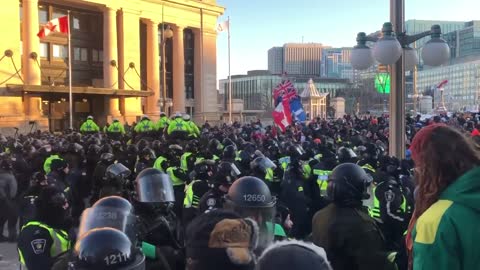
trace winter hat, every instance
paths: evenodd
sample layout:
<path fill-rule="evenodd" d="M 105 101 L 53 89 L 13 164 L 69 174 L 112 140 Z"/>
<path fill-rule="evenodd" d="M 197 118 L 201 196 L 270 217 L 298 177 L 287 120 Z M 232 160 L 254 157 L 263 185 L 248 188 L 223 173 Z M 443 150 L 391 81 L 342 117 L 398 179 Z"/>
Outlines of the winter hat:
<path fill-rule="evenodd" d="M 238 214 L 229 211 L 221 210 L 215 210 L 201 215 L 192 221 L 187 228 L 186 239 L 186 244 L 187 270 L 209 270 L 213 269 L 232 270 L 254 270 L 255 258 L 253 251 L 256 248 L 258 235 L 258 227 L 254 220 L 241 218 Z"/>
<path fill-rule="evenodd" d="M 313 245 L 313 244 L 295 240 L 285 241 L 277 242 L 265 250 L 259 260 L 256 269 L 259 270 L 277 270 L 304 269 L 327 270 L 332 270 L 326 254 L 323 248 Z"/>
<path fill-rule="evenodd" d="M 51 163 L 51 171 L 57 171 L 65 169 L 68 165 L 67 164 L 64 160 L 60 159 L 53 159 Z"/>

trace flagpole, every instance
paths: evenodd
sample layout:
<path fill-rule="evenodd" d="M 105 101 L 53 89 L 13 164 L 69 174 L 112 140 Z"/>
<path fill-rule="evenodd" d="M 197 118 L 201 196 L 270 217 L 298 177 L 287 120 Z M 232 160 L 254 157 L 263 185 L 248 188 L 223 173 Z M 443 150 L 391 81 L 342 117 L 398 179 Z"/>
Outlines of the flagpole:
<path fill-rule="evenodd" d="M 230 19 L 228 16 L 228 68 L 229 86 L 229 121 L 231 125 L 233 123 L 232 118 L 232 88 L 231 69 L 231 55 L 230 48 L 231 50 L 230 41 Z"/>
<path fill-rule="evenodd" d="M 73 104 L 72 83 L 72 68 L 71 45 L 71 41 L 70 20 L 70 10 L 68 10 L 68 60 L 69 80 L 69 109 L 70 113 L 69 118 L 69 126 L 72 131 L 73 129 Z"/>

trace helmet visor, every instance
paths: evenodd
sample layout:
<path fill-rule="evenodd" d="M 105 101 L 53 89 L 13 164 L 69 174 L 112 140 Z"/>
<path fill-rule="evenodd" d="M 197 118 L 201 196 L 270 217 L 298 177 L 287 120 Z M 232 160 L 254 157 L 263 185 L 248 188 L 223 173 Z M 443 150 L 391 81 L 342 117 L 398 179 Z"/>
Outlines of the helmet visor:
<path fill-rule="evenodd" d="M 155 174 L 139 178 L 136 180 L 138 201 L 145 203 L 157 203 L 174 202 L 175 200 L 172 182 L 167 174 Z"/>
<path fill-rule="evenodd" d="M 109 228 L 113 228 L 123 232 L 129 237 L 132 242 L 134 242 L 136 232 L 135 227 L 136 220 L 136 216 L 132 213 L 123 209 L 112 207 L 100 206 L 88 208 L 82 213 L 80 223 L 78 236 L 80 237 L 90 230 L 95 229 L 108 227 Z"/>

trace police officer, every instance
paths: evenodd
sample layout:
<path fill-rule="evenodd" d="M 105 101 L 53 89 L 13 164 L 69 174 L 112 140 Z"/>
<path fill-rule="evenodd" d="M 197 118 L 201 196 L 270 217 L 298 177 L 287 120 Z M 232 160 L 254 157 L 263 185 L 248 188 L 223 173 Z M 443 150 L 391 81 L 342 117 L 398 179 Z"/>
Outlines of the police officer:
<path fill-rule="evenodd" d="M 173 211 L 173 204 L 176 200 L 173 189 L 172 183 L 168 175 L 163 173 L 156 169 L 149 168 L 142 171 L 137 177 L 135 181 L 136 189 L 136 195 L 133 202 L 135 208 L 135 212 L 139 217 L 139 228 L 138 226 L 139 241 L 144 242 L 150 247 L 153 246 L 157 252 L 152 252 L 157 256 L 147 256 L 147 269 L 184 269 L 183 259 L 181 253 L 182 245 L 180 244 L 182 237 L 179 229 L 180 225 L 179 221 Z"/>
<path fill-rule="evenodd" d="M 192 121 L 191 120 L 191 116 L 188 114 L 184 114 L 182 118 L 183 118 L 185 124 L 187 125 L 190 139 L 191 138 L 198 138 L 200 135 L 200 131 L 197 125 Z"/>
<path fill-rule="evenodd" d="M 70 198 L 70 187 L 69 183 L 67 183 L 66 179 L 69 172 L 69 167 L 68 163 L 64 160 L 60 159 L 55 159 L 52 161 L 51 168 L 51 172 L 47 174 L 47 178 L 49 185 L 53 185 L 54 186 L 58 189 L 63 192 Z"/>
<path fill-rule="evenodd" d="M 290 162 L 285 172 L 281 186 L 280 200 L 291 210 L 291 216 L 293 223 L 291 234 L 294 238 L 301 239 L 307 236 L 311 230 L 310 228 L 311 224 L 308 220 L 308 216 L 311 203 L 311 190 L 309 189 L 310 185 L 303 178 L 303 169 L 301 161 L 305 157 L 305 152 L 300 145 L 292 145 L 287 149 L 287 153 L 290 158 Z"/>
<path fill-rule="evenodd" d="M 54 187 L 47 187 L 41 191 L 36 203 L 36 207 L 37 211 L 34 220 L 29 222 L 22 227 L 18 240 L 18 252 L 22 266 L 30 270 L 35 270 L 52 269 L 55 265 L 60 263 L 65 266 L 59 269 L 66 269 L 66 262 L 60 259 L 70 248 L 71 244 L 71 240 L 67 232 L 70 230 L 72 222 L 69 212 L 69 205 L 63 193 Z"/>
<path fill-rule="evenodd" d="M 100 190 L 99 194 L 99 198 L 110 196 L 120 196 L 129 199 L 129 192 L 134 191 L 127 188 L 128 180 L 129 176 L 131 175 L 131 171 L 121 163 L 116 163 L 107 167 L 105 174 L 104 181 Z"/>
<path fill-rule="evenodd" d="M 20 207 L 19 211 L 20 221 L 20 227 L 35 218 L 36 209 L 35 202 L 39 195 L 42 190 L 43 189 L 48 186 L 47 176 L 42 172 L 37 172 L 33 174 L 33 175 L 30 181 L 30 186 L 25 193 L 21 195 Z"/>
<path fill-rule="evenodd" d="M 216 174 L 215 162 L 210 160 L 204 160 L 194 165 L 194 169 L 190 177 L 192 181 L 185 187 L 185 196 L 183 204 L 182 218 L 184 225 L 188 224 L 196 215 L 197 217 L 200 201 L 200 200 L 205 193 L 209 191 L 208 180 Z"/>
<path fill-rule="evenodd" d="M 275 194 L 280 194 L 280 182 L 274 176 L 274 170 L 276 169 L 276 165 L 268 158 L 262 155 L 256 158 L 250 163 L 251 175 L 261 179 L 265 181 L 269 187 L 270 191 Z"/>
<path fill-rule="evenodd" d="M 157 121 L 155 129 L 160 133 L 160 136 L 164 134 L 166 127 L 167 129 L 170 123 L 170 119 L 167 116 L 165 112 L 161 112 L 160 115 L 160 119 Z"/>
<path fill-rule="evenodd" d="M 188 174 L 190 172 L 194 169 L 193 166 L 194 164 L 197 160 L 198 149 L 196 140 L 191 140 L 193 141 L 188 142 L 186 146 L 185 147 L 185 151 L 182 155 L 180 159 L 180 166 L 183 171 Z"/>
<path fill-rule="evenodd" d="M 148 137 L 155 131 L 155 126 L 153 122 L 151 121 L 147 115 L 143 115 L 140 122 L 134 127 L 134 129 L 135 133 L 139 135 L 139 138 L 143 138 Z"/>
<path fill-rule="evenodd" d="M 104 153 L 100 155 L 100 160 L 95 168 L 93 175 L 93 180 L 92 178 L 93 184 L 91 202 L 92 204 L 98 200 L 101 188 L 102 188 L 104 180 L 104 178 L 107 168 L 115 162 L 115 157 L 113 154 L 109 153 Z"/>
<path fill-rule="evenodd" d="M 113 118 L 113 122 L 106 128 L 106 132 L 109 137 L 114 140 L 119 140 L 126 134 L 125 129 L 123 125 L 117 118 Z"/>
<path fill-rule="evenodd" d="M 147 168 L 152 168 L 154 164 L 156 157 L 154 151 L 148 147 L 147 147 L 143 149 L 142 149 L 139 154 L 138 156 L 138 160 L 135 166 L 135 174 L 139 173 L 143 170 Z"/>
<path fill-rule="evenodd" d="M 174 206 L 174 211 L 177 215 L 177 216 L 181 217 L 182 215 L 183 202 L 185 194 L 185 185 L 189 180 L 187 172 L 181 169 L 180 156 L 183 150 L 181 146 L 175 144 L 169 146 L 169 153 L 168 157 L 169 163 L 168 161 L 169 166 L 166 171 L 168 175 L 172 182 L 173 187 L 176 200 Z"/>
<path fill-rule="evenodd" d="M 323 247 L 326 251 L 333 268 L 337 270 L 366 269 L 396 269 L 395 264 L 390 260 L 391 254 L 387 251 L 382 233 L 376 225 L 374 220 L 369 216 L 367 211 L 362 205 L 362 200 L 368 197 L 367 189 L 372 181 L 372 177 L 363 170 L 360 166 L 350 163 L 346 163 L 337 166 L 333 171 L 329 179 L 328 188 L 328 196 L 332 202 L 325 208 L 316 213 L 313 219 L 313 224 L 312 241 L 318 246 Z M 368 249 L 364 244 L 367 243 Z"/>
<path fill-rule="evenodd" d="M 212 177 L 209 178 L 209 182 L 210 190 L 201 197 L 199 204 L 199 212 L 202 213 L 215 209 L 223 209 L 224 197 L 228 192 L 230 187 L 234 181 L 238 179 L 241 173 L 237 166 L 234 163 L 222 161 L 218 166 L 216 174 Z"/>
<path fill-rule="evenodd" d="M 145 257 L 135 245 L 131 241 L 126 234 L 114 228 L 104 227 L 95 229 L 81 237 L 75 246 L 74 254 L 74 259 L 69 265 L 68 270 L 88 270 L 101 269 L 124 270 L 145 270 Z"/>
<path fill-rule="evenodd" d="M 58 159 L 62 159 L 59 154 L 55 153 L 51 153 L 45 160 L 43 164 L 43 169 L 46 174 L 50 173 L 51 169 L 51 164 L 53 160 Z"/>
<path fill-rule="evenodd" d="M 167 130 L 167 134 L 171 141 L 179 140 L 185 140 L 188 138 L 189 132 L 189 127 L 185 122 L 182 117 L 181 113 L 176 113 L 174 118 L 170 123 Z"/>
<path fill-rule="evenodd" d="M 260 233 L 257 250 L 254 252 L 260 253 L 271 244 L 274 238 L 276 227 L 274 223 L 276 199 L 272 196 L 268 187 L 261 179 L 250 176 L 243 176 L 233 183 L 225 197 L 224 209 L 232 210 L 244 218 L 248 217 L 253 219 L 258 223 Z"/>
<path fill-rule="evenodd" d="M 86 121 L 82 124 L 80 128 L 80 132 L 84 134 L 89 134 L 99 132 L 100 130 L 99 126 L 95 123 L 92 116 L 88 116 Z"/>

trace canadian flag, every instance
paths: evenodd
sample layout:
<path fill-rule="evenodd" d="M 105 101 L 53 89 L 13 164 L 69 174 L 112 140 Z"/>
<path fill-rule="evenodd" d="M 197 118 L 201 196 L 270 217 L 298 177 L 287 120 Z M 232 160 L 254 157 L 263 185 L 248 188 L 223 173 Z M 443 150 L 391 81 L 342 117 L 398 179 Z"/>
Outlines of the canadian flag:
<path fill-rule="evenodd" d="M 279 126 L 283 133 L 284 132 L 285 132 L 287 127 L 290 125 L 292 120 L 290 108 L 288 100 L 282 100 L 284 101 L 280 102 L 272 113 L 272 116 L 275 123 Z"/>
<path fill-rule="evenodd" d="M 53 32 L 63 33 L 68 34 L 69 27 L 68 16 L 62 16 L 64 17 L 57 18 L 50 21 L 45 24 L 42 29 L 38 32 L 37 36 L 40 38 L 43 38 L 47 36 Z"/>

